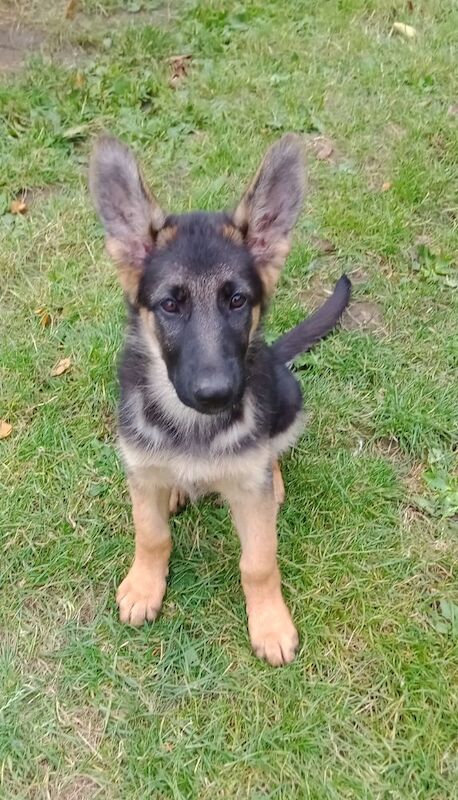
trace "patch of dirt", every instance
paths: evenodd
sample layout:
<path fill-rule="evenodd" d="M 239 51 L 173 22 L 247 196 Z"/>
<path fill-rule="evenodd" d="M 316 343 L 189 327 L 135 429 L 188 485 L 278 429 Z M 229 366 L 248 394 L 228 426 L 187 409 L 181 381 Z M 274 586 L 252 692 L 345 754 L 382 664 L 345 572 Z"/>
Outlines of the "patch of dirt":
<path fill-rule="evenodd" d="M 318 275 L 311 279 L 309 286 L 305 289 L 299 292 L 299 300 L 310 313 L 315 310 L 328 298 L 332 292 L 332 289 L 327 290 L 321 283 Z"/>
<path fill-rule="evenodd" d="M 385 330 L 382 313 L 378 304 L 367 301 L 352 301 L 342 317 L 341 324 L 342 329 L 349 331 L 359 331 L 383 334 Z M 333 288 L 326 289 L 320 281 L 319 276 L 311 280 L 309 287 L 299 293 L 299 300 L 309 312 L 312 312 L 324 303 L 332 293 Z M 350 276 L 354 285 L 365 283 L 368 277 L 364 270 L 355 270 Z"/>
<path fill-rule="evenodd" d="M 305 137 L 305 145 L 307 153 L 313 155 L 317 160 L 325 162 L 332 165 L 338 165 L 342 160 L 342 155 L 340 154 L 336 144 L 333 139 L 327 136 L 319 134 L 310 134 Z"/>
<path fill-rule="evenodd" d="M 0 0 L 0 75 L 20 70 L 33 54 L 40 53 L 46 58 L 68 67 L 83 65 L 91 55 L 83 46 L 71 43 L 70 39 L 94 32 L 99 33 L 138 24 L 167 28 L 176 17 L 177 12 L 170 1 L 163 3 L 158 7 L 148 11 L 141 8 L 137 13 L 122 9 L 109 12 L 102 10 L 98 13 L 88 15 L 84 14 L 77 4 L 71 17 L 66 17 L 64 5 L 31 3 L 12 8 L 4 8 Z"/>
<path fill-rule="evenodd" d="M 344 330 L 353 331 L 357 330 L 361 331 L 377 333 L 384 333 L 383 315 L 377 303 L 362 301 L 355 301 L 350 303 L 342 318 L 341 325 Z"/>
<path fill-rule="evenodd" d="M 422 477 L 425 468 L 422 463 L 413 463 L 403 479 L 403 482 L 407 489 L 409 495 L 421 494 L 424 490 L 423 481 Z"/>
<path fill-rule="evenodd" d="M 97 752 L 103 736 L 104 721 L 100 712 L 95 708 L 87 706 L 78 709 L 66 709 L 61 703 L 56 707 L 59 723 L 67 732 L 71 738 L 75 738 L 77 743 L 82 745 L 87 749 L 93 753 Z"/>
<path fill-rule="evenodd" d="M 52 800 L 92 800 L 98 797 L 102 797 L 103 789 L 96 781 L 88 776 L 80 775 L 82 776 L 76 776 L 70 781 L 63 785 L 56 785 L 49 787 L 49 798 Z"/>
<path fill-rule="evenodd" d="M 45 41 L 46 35 L 41 31 L 35 28 L 24 25 L 20 25 L 0 23 L 0 73 L 13 71 L 21 67 L 30 56 L 32 52 L 38 51 Z"/>
<path fill-rule="evenodd" d="M 331 240 L 314 235 L 310 236 L 310 241 L 315 250 L 317 250 L 320 255 L 330 255 L 336 251 L 336 247 Z"/>
<path fill-rule="evenodd" d="M 383 437 L 378 439 L 375 444 L 377 452 L 385 458 L 391 459 L 396 458 L 401 458 L 402 456 L 401 452 L 399 448 L 398 442 L 395 438 L 391 437 Z"/>
<path fill-rule="evenodd" d="M 87 625 L 93 622 L 96 616 L 98 604 L 93 591 L 89 589 L 80 606 L 77 610 L 76 614 L 79 625 Z"/>
<path fill-rule="evenodd" d="M 400 125 L 393 122 L 389 122 L 385 127 L 385 131 L 387 138 L 398 141 L 404 138 L 406 134 L 406 129 Z"/>
<path fill-rule="evenodd" d="M 366 284 L 369 280 L 370 276 L 366 271 L 360 268 L 358 268 L 348 273 L 349 277 L 351 281 L 354 286 L 360 286 Z"/>
<path fill-rule="evenodd" d="M 48 35 L 43 29 L 25 24 L 24 23 L 0 23 L 0 74 L 13 72 L 19 70 L 33 54 L 40 53 L 43 57 L 57 62 L 67 67 L 81 65 L 89 56 L 83 48 L 63 42 L 57 45 L 50 42 Z"/>

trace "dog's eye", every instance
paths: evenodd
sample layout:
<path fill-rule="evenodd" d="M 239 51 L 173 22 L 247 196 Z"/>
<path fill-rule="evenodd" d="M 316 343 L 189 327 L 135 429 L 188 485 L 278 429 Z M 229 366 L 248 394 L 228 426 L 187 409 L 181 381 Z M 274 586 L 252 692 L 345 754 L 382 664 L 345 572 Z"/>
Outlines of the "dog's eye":
<path fill-rule="evenodd" d="M 162 309 L 170 314 L 178 313 L 179 309 L 177 302 L 171 298 L 167 298 L 160 303 Z"/>
<path fill-rule="evenodd" d="M 230 303 L 230 308 L 233 309 L 239 309 L 243 307 L 246 303 L 247 299 L 243 294 L 239 293 L 235 293 L 231 298 Z"/>

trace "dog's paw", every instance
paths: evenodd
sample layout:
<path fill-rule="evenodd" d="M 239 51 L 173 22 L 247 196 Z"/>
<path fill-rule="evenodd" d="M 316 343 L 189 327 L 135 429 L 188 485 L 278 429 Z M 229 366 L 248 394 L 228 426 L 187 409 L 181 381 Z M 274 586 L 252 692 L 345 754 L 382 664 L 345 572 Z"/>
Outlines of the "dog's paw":
<path fill-rule="evenodd" d="M 189 497 L 187 493 L 179 488 L 174 486 L 171 491 L 169 503 L 169 513 L 172 515 L 179 513 L 189 502 Z"/>
<path fill-rule="evenodd" d="M 125 579 L 121 583 L 117 591 L 116 600 L 119 610 L 119 618 L 122 623 L 138 626 L 142 625 L 145 621 L 150 622 L 154 621 L 159 613 L 166 587 L 165 577 L 161 578 L 132 567 Z"/>
<path fill-rule="evenodd" d="M 251 642 L 255 654 L 273 666 L 282 666 L 293 661 L 299 644 L 299 638 L 287 607 L 283 601 L 273 605 L 268 604 L 251 612 L 249 616 L 248 624 Z"/>

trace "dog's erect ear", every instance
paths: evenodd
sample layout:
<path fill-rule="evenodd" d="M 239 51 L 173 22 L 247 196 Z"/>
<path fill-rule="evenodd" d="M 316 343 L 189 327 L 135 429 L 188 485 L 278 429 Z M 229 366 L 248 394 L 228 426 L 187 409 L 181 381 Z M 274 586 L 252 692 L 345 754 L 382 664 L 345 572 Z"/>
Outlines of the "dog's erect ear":
<path fill-rule="evenodd" d="M 233 215 L 233 222 L 242 233 L 255 261 L 267 295 L 272 293 L 290 247 L 290 235 L 301 208 L 304 193 L 305 175 L 303 148 L 300 136 L 293 134 L 286 134 L 269 149 L 257 173 L 242 198 Z"/>
<path fill-rule="evenodd" d="M 134 301 L 146 256 L 154 249 L 157 232 L 161 229 L 164 223 L 164 215 L 157 202 L 147 188 L 133 153 L 117 139 L 110 137 L 103 137 L 97 143 L 91 155 L 89 175 L 90 189 L 97 211 L 105 229 L 107 250 L 118 266 L 121 284 L 129 298 Z"/>

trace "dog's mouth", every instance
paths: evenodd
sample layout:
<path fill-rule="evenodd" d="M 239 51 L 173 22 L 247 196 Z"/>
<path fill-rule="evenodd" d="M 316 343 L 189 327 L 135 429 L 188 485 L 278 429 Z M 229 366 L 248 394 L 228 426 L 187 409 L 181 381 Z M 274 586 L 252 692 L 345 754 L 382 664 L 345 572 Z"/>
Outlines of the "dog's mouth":
<path fill-rule="evenodd" d="M 193 408 L 200 413 L 212 416 L 229 412 L 234 408 L 234 403 L 232 400 L 228 402 L 200 401 L 193 404 Z"/>

